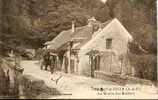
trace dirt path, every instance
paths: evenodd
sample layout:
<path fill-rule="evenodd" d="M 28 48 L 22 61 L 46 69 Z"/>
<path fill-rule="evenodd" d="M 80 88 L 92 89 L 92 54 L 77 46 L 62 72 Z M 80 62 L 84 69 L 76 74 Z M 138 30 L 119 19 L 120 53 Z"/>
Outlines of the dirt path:
<path fill-rule="evenodd" d="M 44 80 L 46 84 L 50 87 L 55 88 L 62 94 L 57 96 L 52 96 L 48 98 L 68 98 L 66 99 L 73 98 L 101 98 L 99 99 L 106 98 L 113 98 L 112 93 L 111 96 L 103 94 L 98 95 L 99 92 L 96 90 L 93 89 L 95 88 L 99 88 L 103 87 L 104 89 L 107 88 L 112 89 L 108 87 L 118 87 L 122 88 L 119 85 L 113 82 L 109 81 L 105 81 L 103 80 L 86 77 L 76 75 L 66 74 L 59 72 L 54 73 L 53 75 L 48 71 L 40 70 L 39 63 L 36 61 L 24 61 L 23 60 L 22 65 L 25 69 L 24 72 L 24 74 L 28 74 L 40 79 Z M 148 93 L 149 92 L 145 93 L 146 91 L 142 93 L 145 94 L 150 94 Z M 57 83 L 56 84 L 56 79 L 58 79 L 60 77 Z M 121 98 L 118 94 L 118 97 L 116 98 Z M 143 94 L 141 93 L 138 95 L 142 95 Z M 137 86 L 140 87 L 140 85 Z M 134 86 L 135 88 L 137 87 L 135 86 Z M 127 96 L 129 95 L 124 95 Z M 53 80 L 52 78 L 53 76 Z"/>

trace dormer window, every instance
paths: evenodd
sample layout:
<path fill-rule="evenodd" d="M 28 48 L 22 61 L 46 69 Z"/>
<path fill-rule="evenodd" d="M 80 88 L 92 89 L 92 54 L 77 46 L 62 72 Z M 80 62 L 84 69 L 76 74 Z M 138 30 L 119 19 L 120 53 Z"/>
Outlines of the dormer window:
<path fill-rule="evenodd" d="M 112 49 L 112 38 L 108 38 L 107 40 L 106 38 L 106 49 Z"/>

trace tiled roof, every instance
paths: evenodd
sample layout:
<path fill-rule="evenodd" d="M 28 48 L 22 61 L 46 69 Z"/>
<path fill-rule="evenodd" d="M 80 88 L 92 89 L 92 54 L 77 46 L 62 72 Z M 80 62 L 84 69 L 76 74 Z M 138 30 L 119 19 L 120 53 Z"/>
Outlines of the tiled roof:
<path fill-rule="evenodd" d="M 92 33 L 89 32 L 88 34 L 88 32 L 79 34 L 78 33 L 77 37 L 84 37 L 82 38 L 86 37 L 88 38 L 84 39 L 85 40 L 80 43 L 80 44 L 73 48 L 74 49 L 79 49 L 89 41 L 94 33 L 92 27 L 91 30 L 92 28 Z M 102 29 L 108 25 L 112 20 L 109 20 L 103 23 L 97 22 L 100 23 Z M 100 32 L 95 32 L 98 34 Z M 89 39 L 88 36 L 91 36 Z"/>
<path fill-rule="evenodd" d="M 81 47 L 85 44 L 92 38 L 93 32 L 93 28 L 88 26 L 84 27 L 83 26 L 82 30 L 78 31 L 79 32 L 72 37 L 75 38 L 79 38 L 84 39 L 80 42 L 79 46 L 78 44 L 75 48 L 72 49 L 80 49 L 80 47 Z"/>
<path fill-rule="evenodd" d="M 72 49 L 80 49 L 80 47 L 81 47 L 85 44 L 92 38 L 93 32 L 93 28 L 91 26 L 85 25 L 87 26 L 77 27 L 76 26 L 75 31 L 73 34 L 71 29 L 64 31 L 61 32 L 57 37 L 52 40 L 52 41 L 46 43 L 46 44 L 48 43 L 48 45 L 50 45 L 49 49 L 53 49 L 56 50 L 62 46 L 66 43 L 74 39 L 83 39 L 79 42 L 81 43 Z M 101 24 L 101 27 L 104 28 L 107 24 L 111 22 L 111 20 L 110 20 L 106 21 L 107 22 Z"/>
<path fill-rule="evenodd" d="M 67 42 L 71 39 L 71 30 L 65 30 L 67 31 L 62 31 L 56 38 L 52 40 L 50 44 L 51 44 L 50 47 L 50 49 L 56 49 L 60 47 L 62 45 Z"/>
<path fill-rule="evenodd" d="M 64 31 L 63 31 L 54 39 L 50 42 L 49 41 L 50 47 L 49 49 L 55 49 L 55 50 L 59 48 L 64 44 L 72 40 L 73 39 L 80 38 L 84 38 L 83 42 L 85 39 L 91 38 L 92 34 L 92 27 L 87 26 L 83 26 L 81 27 L 77 27 L 76 26 L 75 31 L 76 32 L 72 33 L 71 29 Z"/>

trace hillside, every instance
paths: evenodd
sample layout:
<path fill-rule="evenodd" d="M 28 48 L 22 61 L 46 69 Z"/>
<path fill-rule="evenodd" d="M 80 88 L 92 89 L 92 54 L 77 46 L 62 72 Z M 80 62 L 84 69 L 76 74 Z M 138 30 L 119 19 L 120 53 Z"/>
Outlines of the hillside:
<path fill-rule="evenodd" d="M 148 50 L 152 53 L 156 53 L 156 0 L 108 0 L 105 4 L 97 0 L 0 0 L 0 13 L 1 21 L 0 19 L 1 24 L 0 37 L 2 42 L 9 47 L 16 48 L 14 47 L 22 46 L 32 48 L 37 48 L 42 47 L 42 45 L 45 41 L 53 39 L 57 35 L 63 30 L 71 28 L 71 23 L 74 19 L 76 26 L 82 26 L 87 24 L 87 19 L 91 16 L 95 16 L 98 21 L 104 22 L 109 19 L 117 17 L 123 24 L 132 35 L 137 42 L 142 45 L 142 47 Z"/>

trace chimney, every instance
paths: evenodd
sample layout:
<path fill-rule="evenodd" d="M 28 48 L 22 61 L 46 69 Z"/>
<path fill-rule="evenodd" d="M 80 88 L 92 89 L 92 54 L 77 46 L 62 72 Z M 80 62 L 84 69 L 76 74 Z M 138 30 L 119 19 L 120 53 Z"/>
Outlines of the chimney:
<path fill-rule="evenodd" d="M 97 20 L 96 21 L 95 17 L 90 17 L 92 18 L 88 19 L 88 26 L 90 27 L 94 26 L 93 25 Z"/>
<path fill-rule="evenodd" d="M 75 31 L 75 23 L 76 22 L 72 21 L 72 33 L 76 32 Z"/>
<path fill-rule="evenodd" d="M 98 30 L 100 26 L 101 22 L 98 21 L 94 18 L 96 17 L 90 17 L 92 18 L 88 19 L 88 26 L 91 27 L 92 27 L 93 31 L 94 32 Z"/>

